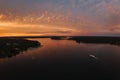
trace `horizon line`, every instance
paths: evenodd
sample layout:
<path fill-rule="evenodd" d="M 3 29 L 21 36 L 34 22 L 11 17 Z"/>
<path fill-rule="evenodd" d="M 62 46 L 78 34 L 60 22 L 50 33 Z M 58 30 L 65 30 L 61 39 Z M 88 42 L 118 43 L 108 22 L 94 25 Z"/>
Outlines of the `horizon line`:
<path fill-rule="evenodd" d="M 91 36 L 83 36 L 79 35 L 81 36 L 0 36 L 0 38 L 45 38 L 58 37 L 120 37 L 120 36 L 109 36 L 103 35 L 105 36 L 101 35 L 96 35 L 98 36 L 92 35 L 93 36 L 89 35 Z"/>

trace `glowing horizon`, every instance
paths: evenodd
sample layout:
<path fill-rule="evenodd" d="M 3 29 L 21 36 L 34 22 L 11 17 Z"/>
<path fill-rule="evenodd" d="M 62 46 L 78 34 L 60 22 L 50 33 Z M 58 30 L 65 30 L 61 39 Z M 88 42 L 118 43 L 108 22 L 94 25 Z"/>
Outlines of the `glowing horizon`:
<path fill-rule="evenodd" d="M 120 36 L 120 1 L 118 0 L 85 0 L 87 1 L 81 0 L 56 0 L 50 0 L 52 1 L 46 0 L 40 0 L 36 1 L 30 0 L 12 0 L 11 2 L 8 0 L 0 0 L 0 36 L 24 36 L 31 35 L 29 36 L 44 35 L 53 35 L 68 36 L 72 36 L 81 35 L 79 36 L 86 35 L 107 35 Z"/>

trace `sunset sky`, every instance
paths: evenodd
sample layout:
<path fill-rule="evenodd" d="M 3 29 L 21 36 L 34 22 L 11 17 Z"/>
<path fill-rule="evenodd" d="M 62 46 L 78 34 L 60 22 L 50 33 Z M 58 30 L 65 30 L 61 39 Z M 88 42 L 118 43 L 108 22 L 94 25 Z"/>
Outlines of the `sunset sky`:
<path fill-rule="evenodd" d="M 0 36 L 23 36 L 30 35 L 28 36 L 39 35 L 55 35 L 74 36 L 78 36 L 78 35 L 82 36 L 97 35 L 120 36 L 120 0 L 0 0 Z"/>

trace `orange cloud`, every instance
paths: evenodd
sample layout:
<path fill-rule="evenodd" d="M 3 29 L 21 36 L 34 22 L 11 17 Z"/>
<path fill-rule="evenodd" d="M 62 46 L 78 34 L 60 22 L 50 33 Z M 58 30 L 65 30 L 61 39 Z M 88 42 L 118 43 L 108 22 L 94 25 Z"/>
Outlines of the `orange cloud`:
<path fill-rule="evenodd" d="M 65 0 L 60 1 L 60 0 L 58 2 L 41 0 L 40 3 L 36 3 L 36 1 L 34 5 L 28 5 L 24 3 L 24 0 L 22 0 L 20 1 L 13 2 L 18 4 L 15 4 L 15 6 L 11 3 L 7 5 L 5 4 L 3 4 L 7 2 L 1 1 L 0 16 L 0 29 L 1 34 L 6 32 L 11 33 L 11 36 L 13 33 L 18 34 L 23 34 L 21 33 L 28 34 L 34 34 L 39 35 L 37 34 L 54 35 L 82 35 L 103 34 L 108 34 L 112 33 L 113 34 L 120 33 L 120 15 L 119 0 L 86 0 L 88 1 L 80 0 L 69 0 L 65 1 Z M 21 3 L 25 5 L 22 6 L 17 3 Z M 22 8 L 25 8 L 25 10 L 22 10 Z M 28 3 L 31 4 L 32 2 Z M 40 4 L 42 5 L 37 5 Z"/>

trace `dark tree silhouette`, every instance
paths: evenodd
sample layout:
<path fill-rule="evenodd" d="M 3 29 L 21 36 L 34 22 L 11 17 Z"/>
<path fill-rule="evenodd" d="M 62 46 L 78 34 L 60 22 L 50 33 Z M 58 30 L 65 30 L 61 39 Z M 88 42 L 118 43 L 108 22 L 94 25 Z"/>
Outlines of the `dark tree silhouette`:
<path fill-rule="evenodd" d="M 25 39 L 15 38 L 0 38 L 0 58 L 3 58 L 15 56 L 21 52 L 22 52 L 30 48 L 35 48 L 40 46 L 41 45 L 38 41 L 34 41 Z"/>

